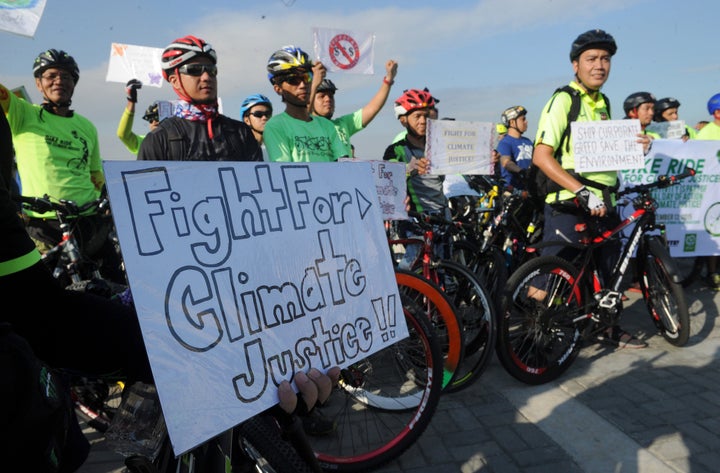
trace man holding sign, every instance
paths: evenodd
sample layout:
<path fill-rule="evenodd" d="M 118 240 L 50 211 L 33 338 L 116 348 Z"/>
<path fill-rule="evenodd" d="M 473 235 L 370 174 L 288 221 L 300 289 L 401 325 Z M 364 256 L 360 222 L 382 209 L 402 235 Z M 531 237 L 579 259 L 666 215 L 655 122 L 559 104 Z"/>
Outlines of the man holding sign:
<path fill-rule="evenodd" d="M 619 223 L 619 218 L 614 209 L 614 195 L 603 197 L 603 189 L 612 189 L 617 183 L 617 171 L 575 172 L 575 155 L 572 144 L 572 137 L 565 131 L 572 125 L 567 121 L 573 100 L 569 92 L 557 91 L 543 109 L 540 117 L 533 156 L 533 163 L 547 175 L 548 179 L 556 184 L 558 190 L 549 193 L 545 201 L 545 226 L 543 232 L 543 241 L 570 241 L 579 239 L 574 226 L 579 223 L 591 223 L 602 228 L 612 228 Z M 614 38 L 603 30 L 595 29 L 586 32 L 577 37 L 571 46 L 570 59 L 575 76 L 569 87 L 579 95 L 581 109 L 576 120 L 581 121 L 610 120 L 610 107 L 600 89 L 609 77 L 612 56 L 617 52 L 617 46 Z M 616 346 L 641 348 L 648 345 L 616 326 L 600 335 L 597 340 Z M 620 250 L 618 243 L 605 245 L 598 265 L 604 275 L 610 274 Z M 561 245 L 552 245 L 542 249 L 543 255 L 561 253 L 565 248 Z M 643 135 L 641 139 L 646 150 L 649 145 L 650 138 Z"/>

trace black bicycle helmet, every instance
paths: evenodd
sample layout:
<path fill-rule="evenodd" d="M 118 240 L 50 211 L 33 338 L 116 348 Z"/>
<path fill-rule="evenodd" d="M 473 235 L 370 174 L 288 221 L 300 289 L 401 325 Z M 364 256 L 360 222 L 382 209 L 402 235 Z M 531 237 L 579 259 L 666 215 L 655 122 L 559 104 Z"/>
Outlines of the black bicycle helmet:
<path fill-rule="evenodd" d="M 34 61 L 33 68 L 33 74 L 35 78 L 39 78 L 46 69 L 53 68 L 58 68 L 68 71 L 72 76 L 76 84 L 79 80 L 79 68 L 74 58 L 64 51 L 53 49 L 48 49 L 37 56 Z"/>
<path fill-rule="evenodd" d="M 316 92 L 326 92 L 335 93 L 336 90 L 338 90 L 334 83 L 330 80 L 328 79 L 324 79 L 318 87 Z"/>
<path fill-rule="evenodd" d="M 662 113 L 671 108 L 679 108 L 681 104 L 677 99 L 671 97 L 667 97 L 658 100 L 655 102 L 654 113 L 654 121 L 659 122 L 667 121 L 662 117 Z"/>
<path fill-rule="evenodd" d="M 652 93 L 646 92 L 637 92 L 628 96 L 625 100 L 623 104 L 624 109 L 626 117 L 630 111 L 636 108 L 645 103 L 655 103 L 656 99 Z"/>
<path fill-rule="evenodd" d="M 614 39 L 611 35 L 600 29 L 593 29 L 595 30 L 590 30 L 578 36 L 572 44 L 571 49 L 569 54 L 571 62 L 577 60 L 582 53 L 583 52 L 589 49 L 600 49 L 605 50 L 612 56 L 617 52 L 617 45 Z"/>

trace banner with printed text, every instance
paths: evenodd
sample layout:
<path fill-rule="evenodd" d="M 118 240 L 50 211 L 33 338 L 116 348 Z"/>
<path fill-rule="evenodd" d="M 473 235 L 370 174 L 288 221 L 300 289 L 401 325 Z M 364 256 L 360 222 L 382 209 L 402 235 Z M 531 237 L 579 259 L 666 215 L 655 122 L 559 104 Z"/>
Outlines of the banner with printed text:
<path fill-rule="evenodd" d="M 0 29 L 15 34 L 33 38 L 42 15 L 46 4 L 46 0 L 0 0 Z"/>
<path fill-rule="evenodd" d="M 329 72 L 343 72 L 363 74 L 374 74 L 374 46 L 375 36 L 369 33 L 316 27 L 313 32 L 315 58 L 322 62 Z"/>
<path fill-rule="evenodd" d="M 666 189 L 656 189 L 651 192 L 659 204 L 657 222 L 666 225 L 668 241 L 672 255 L 678 257 L 713 255 L 720 255 L 720 141 L 690 140 L 686 142 L 676 139 L 658 139 L 653 142 L 650 153 L 645 157 L 643 169 L 624 170 L 619 173 L 624 187 L 654 182 L 659 175 L 676 175 L 682 173 L 686 165 L 696 170 L 696 175 Z M 632 212 L 632 205 L 621 206 L 621 215 L 626 216 Z"/>
<path fill-rule="evenodd" d="M 110 56 L 106 78 L 107 82 L 117 82 L 126 83 L 132 79 L 137 79 L 141 81 L 143 86 L 162 87 L 164 81 L 162 75 L 161 57 L 163 49 L 143 46 L 118 43 L 111 43 Z"/>
<path fill-rule="evenodd" d="M 345 367 L 408 336 L 373 180 L 369 163 L 316 163 L 310 164 L 121 161 L 105 161 L 105 174 L 126 268 L 173 448 L 176 454 L 184 452 L 276 403 L 278 383 L 312 367 L 324 372 L 333 366 Z"/>

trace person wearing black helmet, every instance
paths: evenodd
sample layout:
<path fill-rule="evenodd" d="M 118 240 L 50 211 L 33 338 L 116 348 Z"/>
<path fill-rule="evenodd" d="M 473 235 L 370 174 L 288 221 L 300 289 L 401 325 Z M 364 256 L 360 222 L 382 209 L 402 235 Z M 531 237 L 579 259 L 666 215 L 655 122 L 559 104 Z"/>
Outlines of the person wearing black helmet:
<path fill-rule="evenodd" d="M 363 129 L 375 118 L 386 102 L 397 73 L 397 63 L 393 60 L 388 60 L 385 65 L 385 75 L 378 91 L 368 103 L 360 109 L 353 113 L 344 115 L 333 119 L 335 111 L 335 94 L 338 89 L 332 81 L 326 78 L 326 68 L 320 61 L 313 63 L 313 82 L 311 88 L 311 97 L 310 102 L 312 115 L 324 117 L 334 122 L 341 140 L 347 148 L 348 156 L 352 156 L 351 136 Z"/>
<path fill-rule="evenodd" d="M 612 58 L 617 51 L 617 44 L 611 35 L 599 28 L 581 33 L 571 44 L 569 57 L 574 76 L 567 89 L 556 91 L 541 111 L 533 154 L 533 163 L 552 181 L 556 190 L 549 191 L 545 201 L 543 242 L 565 240 L 577 234 L 575 225 L 587 223 L 604 228 L 613 228 L 620 220 L 614 210 L 614 191 L 617 187 L 618 176 L 616 171 L 592 172 L 575 172 L 574 157 L 572 142 L 568 117 L 573 102 L 571 92 L 580 98 L 580 108 L 577 121 L 610 120 L 610 102 L 600 90 L 609 78 Z M 643 348 L 647 344 L 616 326 L 598 336 L 598 341 L 621 347 Z M 599 263 L 603 275 L 610 275 L 620 250 L 619 243 L 604 245 Z M 561 245 L 550 245 L 542 249 L 543 255 L 560 253 L 567 250 Z M 543 301 L 545 296 L 542 290 L 536 288 L 530 296 Z M 638 134 L 638 141 L 643 143 L 645 149 L 649 148 L 650 139 L 646 136 Z"/>
<path fill-rule="evenodd" d="M 654 95 L 648 92 L 641 91 L 630 94 L 625 100 L 623 104 L 626 119 L 638 119 L 640 123 L 642 133 L 653 139 L 661 138 L 659 134 L 646 128 L 652 123 L 654 115 L 654 110 L 656 99 Z"/>
<path fill-rule="evenodd" d="M 142 82 L 137 79 L 132 79 L 126 83 L 127 102 L 117 129 L 117 136 L 125 146 L 132 154 L 137 155 L 140 146 L 145 136 L 135 134 L 132 130 L 137 100 L 137 92 L 142 86 Z M 148 122 L 150 131 L 154 130 L 157 126 L 159 122 L 158 113 L 158 103 L 154 102 L 148 108 L 145 114 L 142 118 Z"/>
<path fill-rule="evenodd" d="M 678 100 L 672 97 L 667 97 L 659 99 L 655 102 L 653 122 L 660 123 L 680 120 L 678 110 L 681 104 Z M 689 125 L 685 124 L 685 132 L 682 137 L 683 141 L 687 141 L 689 139 L 695 139 L 697 134 L 697 130 Z"/>
<path fill-rule="evenodd" d="M 17 97 L 0 84 L 0 103 L 7 117 L 13 136 L 18 172 L 24 195 L 35 197 L 49 196 L 54 199 L 72 200 L 81 206 L 99 198 L 104 185 L 104 178 L 97 129 L 88 119 L 71 109 L 72 99 L 80 76 L 78 64 L 65 50 L 49 49 L 40 53 L 34 60 L 32 68 L 36 87 L 42 98 L 42 104 L 33 104 Z M 63 237 L 55 214 L 51 212 L 42 213 L 26 211 L 26 223 L 28 232 L 43 252 L 59 243 Z M 125 283 L 119 256 L 108 239 L 104 239 L 101 249 L 88 257 L 102 259 L 101 273 L 105 277 L 119 283 Z M 108 222 L 103 216 L 89 215 L 78 219 L 81 248 L 87 248 L 87 242 L 98 233 L 98 229 L 108 230 Z"/>
<path fill-rule="evenodd" d="M 173 103 L 173 115 L 162 120 L 156 129 L 145 137 L 140 146 L 138 160 L 219 161 L 262 161 L 262 152 L 249 127 L 244 122 L 233 119 L 220 113 L 218 100 L 217 55 L 211 45 L 202 39 L 189 35 L 175 40 L 162 51 L 161 62 L 163 77 L 172 87 L 179 99 Z"/>

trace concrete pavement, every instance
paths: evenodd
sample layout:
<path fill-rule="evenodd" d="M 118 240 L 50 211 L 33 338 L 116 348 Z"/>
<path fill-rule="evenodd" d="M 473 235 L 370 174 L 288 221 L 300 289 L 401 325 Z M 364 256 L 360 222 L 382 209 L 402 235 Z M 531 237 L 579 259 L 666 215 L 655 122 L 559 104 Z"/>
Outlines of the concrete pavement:
<path fill-rule="evenodd" d="M 720 331 L 717 327 L 720 296 L 700 283 L 687 289 L 692 325 L 690 342 L 683 348 L 673 347 L 655 332 L 643 302 L 637 294 L 629 293 L 622 325 L 627 330 L 635 331 L 650 344 L 648 348 L 619 350 L 600 345 L 585 347 L 571 368 L 558 381 L 540 386 L 527 386 L 509 376 L 495 359 L 477 382 L 465 391 L 444 395 L 430 426 L 418 442 L 399 459 L 378 471 L 412 473 L 447 472 L 522 473 L 662 473 L 667 472 L 708 473 L 720 470 Z M 90 457 L 79 473 L 118 473 L 122 471 L 122 458 L 107 449 L 101 436 L 86 430 L 94 444 Z"/>

